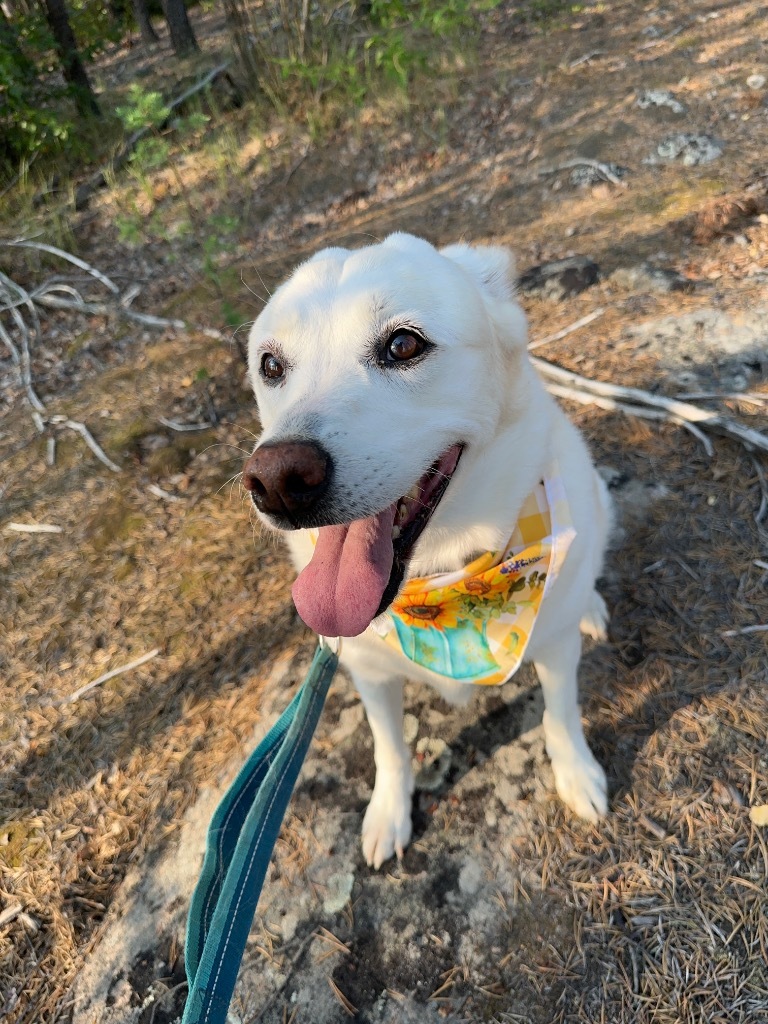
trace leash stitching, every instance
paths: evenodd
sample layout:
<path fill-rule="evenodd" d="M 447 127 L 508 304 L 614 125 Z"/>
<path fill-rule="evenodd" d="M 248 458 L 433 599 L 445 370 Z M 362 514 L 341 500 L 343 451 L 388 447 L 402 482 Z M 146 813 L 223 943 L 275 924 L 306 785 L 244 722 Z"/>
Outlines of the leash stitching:
<path fill-rule="evenodd" d="M 226 836 L 226 830 L 239 804 L 244 798 L 247 788 L 247 784 L 240 791 L 222 823 L 217 846 L 217 858 L 220 864 L 223 862 L 223 846 Z M 204 929 L 206 933 L 209 931 L 211 917 L 215 911 L 215 907 L 218 900 L 213 898 L 214 888 L 212 885 L 204 905 L 203 915 Z M 277 755 L 274 755 L 271 759 L 269 767 L 270 767 Z"/>
<path fill-rule="evenodd" d="M 278 782 L 266 811 L 261 827 L 253 845 L 251 855 L 245 875 L 242 879 L 239 896 L 230 920 L 230 924 L 222 946 L 217 971 L 211 987 L 215 991 L 223 964 L 224 956 L 230 941 L 239 906 L 242 900 L 247 883 L 252 870 L 257 851 L 257 847 L 267 823 L 270 811 L 279 791 L 279 787 L 298 752 L 298 743 L 293 749 L 278 778 Z M 297 740 L 301 740 L 309 724 L 309 714 L 306 714 Z M 316 690 L 312 696 L 308 711 L 316 704 L 318 695 Z M 209 1001 L 203 1020 L 203 1024 L 209 1019 L 211 1005 Z"/>

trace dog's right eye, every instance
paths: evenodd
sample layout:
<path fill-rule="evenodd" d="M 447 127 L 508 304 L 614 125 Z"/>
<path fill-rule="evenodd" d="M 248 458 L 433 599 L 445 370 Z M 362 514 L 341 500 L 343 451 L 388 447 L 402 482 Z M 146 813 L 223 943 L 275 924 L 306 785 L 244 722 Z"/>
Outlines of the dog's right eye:
<path fill-rule="evenodd" d="M 281 380 L 285 374 L 285 366 L 280 360 L 271 353 L 267 352 L 262 356 L 261 365 L 261 375 L 266 380 L 275 382 Z"/>
<path fill-rule="evenodd" d="M 415 359 L 432 347 L 426 340 L 413 331 L 405 329 L 399 329 L 390 336 L 385 345 L 380 360 L 386 365 L 393 365 L 405 363 Z"/>

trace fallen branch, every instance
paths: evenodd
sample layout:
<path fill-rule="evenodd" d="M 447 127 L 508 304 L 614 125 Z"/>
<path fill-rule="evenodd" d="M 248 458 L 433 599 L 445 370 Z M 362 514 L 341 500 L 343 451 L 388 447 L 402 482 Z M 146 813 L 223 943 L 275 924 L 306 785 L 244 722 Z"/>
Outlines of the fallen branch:
<path fill-rule="evenodd" d="M 600 50 L 594 50 L 570 62 L 568 66 L 571 69 L 575 69 L 583 64 L 588 63 L 595 57 L 604 55 L 604 51 Z"/>
<path fill-rule="evenodd" d="M 722 637 L 732 637 L 740 635 L 747 635 L 755 633 L 768 631 L 768 624 L 757 624 L 735 629 L 730 629 L 722 632 Z"/>
<path fill-rule="evenodd" d="M 594 405 L 607 411 L 617 411 L 640 418 L 660 421 L 673 422 L 689 430 L 703 445 L 707 454 L 710 458 L 714 453 L 714 449 L 709 439 L 700 429 L 688 421 L 658 409 L 652 409 L 630 404 L 619 402 L 610 397 L 594 395 L 569 387 L 550 382 L 545 384 L 548 391 L 555 396 L 588 405 Z"/>
<path fill-rule="evenodd" d="M 111 470 L 116 473 L 122 473 L 122 468 L 110 460 L 95 440 L 85 424 L 68 419 L 63 422 L 66 427 L 78 433 L 83 439 L 88 447 L 101 462 Z"/>
<path fill-rule="evenodd" d="M 58 534 L 62 532 L 62 527 L 50 524 L 24 524 L 13 522 L 6 524 L 5 531 L 29 534 Z"/>
<path fill-rule="evenodd" d="M 31 368 L 30 335 L 29 329 L 19 311 L 18 306 L 26 306 L 30 312 L 35 337 L 38 341 L 41 334 L 39 318 L 33 302 L 27 291 L 0 270 L 0 284 L 3 293 L 7 293 L 9 299 L 13 300 L 14 292 L 18 301 L 7 307 L 19 333 L 21 341 L 21 351 L 16 350 L 9 338 L 13 359 L 13 350 L 19 358 L 14 360 L 19 367 L 22 384 L 34 412 L 38 414 L 46 413 L 45 406 L 35 392 L 32 381 Z M 5 341 L 8 334 L 4 331 L 3 336 Z"/>
<path fill-rule="evenodd" d="M 158 125 L 145 127 L 136 131 L 128 138 L 110 163 L 95 173 L 77 189 L 75 197 L 75 210 L 83 210 L 94 193 L 107 185 L 110 174 L 119 170 L 128 160 L 139 142 L 153 131 L 158 131 L 167 127 L 174 113 L 193 96 L 205 89 L 217 78 L 227 73 L 231 62 L 227 61 L 217 66 L 168 105 L 168 116 Z"/>
<path fill-rule="evenodd" d="M 177 502 L 181 501 L 181 498 L 166 491 L 154 484 L 149 484 L 146 489 L 155 496 L 164 500 L 173 502 Z"/>
<path fill-rule="evenodd" d="M 750 404 L 754 404 L 758 405 L 768 403 L 768 394 L 756 392 L 711 392 L 695 392 L 683 393 L 676 396 L 678 399 L 687 401 L 700 400 L 740 401 Z"/>
<path fill-rule="evenodd" d="M 50 292 L 37 292 L 32 295 L 34 301 L 45 307 L 55 309 L 70 310 L 97 315 L 116 315 L 152 327 L 186 329 L 186 323 L 181 320 L 163 318 L 137 312 L 118 303 L 114 304 L 95 302 L 87 302 L 81 299 L 73 299 L 69 300 L 51 295 Z"/>
<path fill-rule="evenodd" d="M 15 903 L 7 907 L 2 911 L 0 911 L 0 928 L 1 928 L 9 924 L 24 911 L 21 903 Z"/>
<path fill-rule="evenodd" d="M 748 448 L 768 452 L 768 436 L 710 410 L 702 409 L 692 404 L 654 394 L 637 388 L 627 387 L 591 379 L 565 369 L 533 355 L 530 360 L 543 376 L 570 386 L 578 391 L 604 398 L 612 398 L 636 407 L 650 406 L 665 411 L 668 419 L 722 435 L 737 440 Z"/>
<path fill-rule="evenodd" d="M 158 422 L 163 425 L 175 431 L 180 432 L 201 431 L 210 429 L 212 424 L 207 422 L 188 424 L 184 424 L 162 417 L 158 417 Z"/>
<path fill-rule="evenodd" d="M 588 158 L 575 158 L 556 165 L 539 169 L 539 176 L 543 176 L 574 168 L 583 166 L 590 167 L 608 181 L 624 189 L 628 187 L 626 182 L 622 181 L 605 163 Z"/>
<path fill-rule="evenodd" d="M 107 672 L 77 690 L 72 694 L 55 702 L 55 706 L 59 706 L 73 703 L 102 684 L 116 677 L 139 667 L 155 657 L 160 653 L 160 649 L 155 649 L 127 664 Z"/>
<path fill-rule="evenodd" d="M 16 239 L 0 243 L 8 247 L 27 248 L 46 252 L 64 259 L 87 272 L 115 294 L 119 294 L 119 288 L 110 278 L 94 267 L 74 255 L 54 246 L 48 244 L 31 241 L 27 239 Z"/>
<path fill-rule="evenodd" d="M 605 313 L 605 309 L 601 307 L 559 331 L 533 342 L 528 345 L 528 351 L 532 351 L 552 342 L 559 340 L 594 321 Z"/>
<path fill-rule="evenodd" d="M 669 40 L 682 32 L 686 25 L 680 25 L 667 34 L 644 44 L 638 48 L 638 52 L 645 51 L 662 45 Z"/>

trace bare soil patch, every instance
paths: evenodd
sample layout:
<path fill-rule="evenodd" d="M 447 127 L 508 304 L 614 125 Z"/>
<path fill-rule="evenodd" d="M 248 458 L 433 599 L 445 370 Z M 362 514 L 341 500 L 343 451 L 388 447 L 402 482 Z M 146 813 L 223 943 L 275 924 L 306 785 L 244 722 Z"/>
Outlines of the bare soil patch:
<path fill-rule="evenodd" d="M 712 458 L 683 430 L 575 406 L 571 410 L 609 476 L 622 511 L 622 535 L 607 564 L 603 590 L 612 613 L 610 643 L 590 651 L 581 674 L 590 742 L 610 775 L 612 813 L 597 830 L 575 822 L 540 785 L 511 774 L 491 737 L 500 723 L 516 739 L 531 678 L 502 706 L 483 696 L 479 730 L 426 693 L 410 695 L 451 747 L 460 770 L 416 806 L 418 841 L 392 876 L 369 873 L 357 851 L 370 742 L 362 725 L 334 746 L 334 729 L 355 698 L 338 682 L 315 756 L 334 770 L 304 783 L 278 849 L 272 900 L 276 909 L 299 891 L 309 899 L 299 923 L 330 929 L 347 948 L 324 960 L 322 938 L 304 947 L 267 907 L 254 933 L 251 969 L 262 1003 L 241 1008 L 243 1020 L 288 1021 L 349 1020 L 326 975 L 357 1008 L 357 1019 L 674 1024 L 751 1024 L 768 1016 L 768 834 L 750 822 L 749 807 L 768 803 L 766 633 L 723 635 L 767 620 L 766 467 L 750 453 L 723 439 Z M 599 319 L 536 353 L 585 374 L 672 394 L 701 390 L 767 394 L 768 339 L 758 326 L 768 302 L 768 218 L 765 207 L 766 92 L 747 87 L 746 78 L 765 67 L 766 14 L 757 2 L 645 6 L 624 1 L 556 11 L 543 22 L 505 2 L 486 16 L 475 62 L 421 86 L 411 100 L 385 95 L 316 137 L 301 125 L 272 122 L 256 134 L 241 110 L 226 115 L 179 156 L 177 172 L 195 203 L 193 225 L 175 174 L 159 169 L 143 184 L 125 177 L 67 225 L 81 255 L 120 281 L 141 283 L 140 308 L 226 331 L 221 295 L 245 322 L 291 266 L 325 244 L 355 245 L 393 230 L 409 230 L 443 244 L 463 238 L 511 245 L 522 268 L 575 254 L 590 256 L 602 269 L 598 284 L 564 301 L 524 295 L 534 338 L 553 333 L 601 307 Z M 314 642 L 292 610 L 286 556 L 251 524 L 236 477 L 258 427 L 238 347 L 195 330 L 151 332 L 105 317 L 56 314 L 32 368 L 52 413 L 86 421 L 122 474 L 109 473 L 73 435 L 60 434 L 53 467 L 7 362 L 0 363 L 0 677 L 0 911 L 22 908 L 0 925 L 0 1019 L 19 1024 L 69 1020 L 74 977 L 99 953 L 99 940 L 126 873 L 171 849 L 194 797 L 246 755 L 265 709 L 289 697 L 264 687 L 280 656 L 295 654 L 294 683 Z M 664 139 L 682 131 L 719 139 L 723 155 L 708 164 L 646 163 Z M 353 877 L 352 902 L 339 912 L 322 910 L 321 866 L 330 855 Z M 158 646 L 160 656 L 75 703 L 58 703 L 90 680 Z M 628 169 L 620 180 L 579 184 L 567 162 L 580 158 Z M 740 396 L 718 401 L 757 428 L 765 426 L 765 404 Z M 692 292 L 659 291 L 647 269 L 671 269 L 695 283 Z M 648 88 L 670 90 L 685 112 L 635 103 Z M 139 1007 L 152 980 L 130 965 L 128 1002 Z M 57 535 L 7 533 L 9 522 L 57 524 Z M 180 948 L 161 949 L 169 980 L 179 975 Z M 142 238 L 131 243 L 121 225 L 138 210 Z M 55 271 L 30 261 L 16 271 L 28 281 Z M 480 865 L 481 885 L 459 880 L 467 858 Z M 160 419 L 209 425 L 201 433 L 173 431 Z M 509 811 L 500 778 L 514 785 L 522 811 Z M 325 814 L 339 825 L 337 850 L 329 849 Z M 204 243 L 211 236 L 215 276 L 204 269 Z M 728 339 L 750 329 L 751 343 L 729 347 Z M 684 333 L 667 329 L 686 314 Z M 380 1002 L 386 988 L 403 1001 Z"/>

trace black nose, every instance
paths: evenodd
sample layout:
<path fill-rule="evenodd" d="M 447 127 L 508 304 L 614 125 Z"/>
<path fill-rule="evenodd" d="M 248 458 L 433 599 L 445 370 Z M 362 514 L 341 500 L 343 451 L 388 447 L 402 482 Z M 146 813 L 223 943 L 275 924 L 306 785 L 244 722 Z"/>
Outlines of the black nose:
<path fill-rule="evenodd" d="M 330 455 L 319 445 L 313 442 L 290 441 L 284 442 L 267 443 L 257 448 L 244 465 L 243 476 L 245 486 L 250 492 L 254 503 L 260 511 L 277 516 L 290 516 L 297 512 L 308 513 L 326 492 L 330 481 L 332 462 Z"/>

